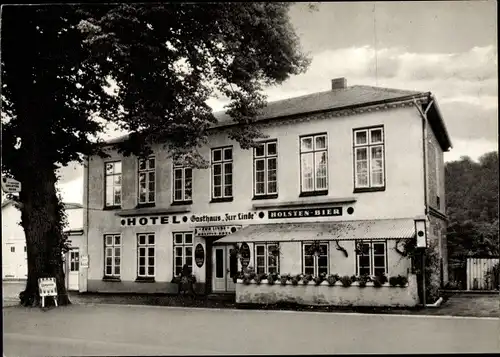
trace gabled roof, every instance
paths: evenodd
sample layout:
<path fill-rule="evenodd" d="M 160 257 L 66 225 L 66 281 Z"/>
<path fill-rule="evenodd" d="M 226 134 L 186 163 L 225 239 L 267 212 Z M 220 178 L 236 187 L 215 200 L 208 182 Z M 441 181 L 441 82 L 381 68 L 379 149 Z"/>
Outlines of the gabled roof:
<path fill-rule="evenodd" d="M 313 113 L 368 107 L 369 106 L 388 103 L 393 103 L 415 99 L 427 99 L 431 97 L 431 92 L 425 92 L 405 90 L 359 85 L 354 85 L 343 88 L 314 93 L 292 98 L 270 102 L 262 110 L 261 114 L 254 120 L 258 122 L 298 116 Z M 451 146 L 451 142 L 449 138 L 443 121 L 438 111 L 434 119 L 433 127 L 439 132 L 438 139 L 445 151 Z M 212 125 L 212 128 L 220 128 L 233 125 L 237 125 L 225 111 L 220 111 L 213 114 L 219 122 Z M 128 134 L 108 141 L 104 145 L 118 143 L 128 139 Z"/>

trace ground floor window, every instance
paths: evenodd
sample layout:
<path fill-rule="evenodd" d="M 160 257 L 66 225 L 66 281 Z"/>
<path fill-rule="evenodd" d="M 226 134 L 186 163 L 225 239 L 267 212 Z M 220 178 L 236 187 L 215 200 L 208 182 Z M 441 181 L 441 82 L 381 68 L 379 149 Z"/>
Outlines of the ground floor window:
<path fill-rule="evenodd" d="M 279 273 L 279 245 L 276 243 L 264 243 L 260 244 L 255 244 L 255 268 L 257 274 L 262 274 Z"/>
<path fill-rule="evenodd" d="M 368 275 L 373 276 L 387 274 L 387 266 L 386 241 L 356 241 L 356 255 L 357 271 L 358 275 Z"/>
<path fill-rule="evenodd" d="M 178 275 L 181 274 L 183 266 L 186 264 L 192 271 L 193 259 L 193 236 L 192 232 L 173 232 L 174 244 L 174 275 Z"/>
<path fill-rule="evenodd" d="M 138 242 L 138 270 L 137 274 L 139 278 L 153 278 L 155 275 L 155 233 L 148 233 L 146 234 L 137 234 Z"/>
<path fill-rule="evenodd" d="M 105 261 L 104 273 L 105 277 L 113 277 L 118 278 L 120 277 L 121 263 L 121 234 L 104 234 L 105 252 L 105 256 L 104 263 Z"/>
<path fill-rule="evenodd" d="M 314 276 L 318 276 L 322 274 L 329 274 L 329 260 L 328 253 L 329 255 L 328 243 L 324 242 L 319 243 L 305 243 L 302 245 L 304 274 L 310 274 Z"/>

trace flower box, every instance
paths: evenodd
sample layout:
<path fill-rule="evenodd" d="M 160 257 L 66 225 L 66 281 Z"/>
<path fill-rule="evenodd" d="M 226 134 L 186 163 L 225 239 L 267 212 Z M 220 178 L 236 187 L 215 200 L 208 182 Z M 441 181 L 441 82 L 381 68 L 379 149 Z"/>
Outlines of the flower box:
<path fill-rule="evenodd" d="M 238 279 L 236 286 L 236 302 L 241 303 L 272 304 L 280 302 L 298 303 L 304 305 L 347 306 L 405 306 L 409 307 L 418 305 L 419 300 L 417 286 L 416 276 L 412 274 L 408 277 L 408 284 L 404 287 L 396 286 L 394 287 L 387 283 L 379 287 L 374 287 L 372 282 L 367 282 L 366 287 L 360 287 L 358 282 L 354 282 L 351 286 L 345 288 L 339 280 L 331 287 L 326 280 L 319 285 L 317 285 L 312 281 L 305 285 L 300 282 L 295 286 L 288 280 L 284 286 L 278 280 L 272 285 L 268 284 L 267 280 L 262 280 L 260 284 L 256 284 L 254 280 L 250 281 L 249 285 L 243 284 L 243 280 Z"/>

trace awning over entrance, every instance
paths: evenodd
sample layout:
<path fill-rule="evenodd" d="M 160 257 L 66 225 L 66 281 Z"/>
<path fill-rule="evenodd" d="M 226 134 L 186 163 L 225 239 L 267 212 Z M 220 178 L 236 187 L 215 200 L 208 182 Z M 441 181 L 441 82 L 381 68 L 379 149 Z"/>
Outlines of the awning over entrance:
<path fill-rule="evenodd" d="M 295 223 L 266 224 L 250 225 L 234 233 L 217 240 L 214 244 L 236 243 L 240 242 L 291 241 L 332 240 L 377 239 L 408 239 L 414 237 L 415 233 L 414 219 L 389 219 L 384 220 L 343 221 L 335 222 Z"/>

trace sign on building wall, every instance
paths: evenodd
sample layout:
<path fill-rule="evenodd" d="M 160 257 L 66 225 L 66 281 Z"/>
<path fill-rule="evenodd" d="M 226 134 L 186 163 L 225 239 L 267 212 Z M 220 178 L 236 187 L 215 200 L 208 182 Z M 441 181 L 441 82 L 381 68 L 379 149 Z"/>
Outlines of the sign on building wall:
<path fill-rule="evenodd" d="M 274 219 L 295 219 L 306 218 L 325 217 L 342 216 L 342 207 L 336 206 L 327 206 L 322 208 L 300 209 L 262 210 L 254 212 L 213 213 L 208 213 L 185 215 L 161 215 L 139 216 L 122 217 L 120 221 L 121 226 L 146 226 L 159 225 L 182 224 L 221 224 L 228 223 L 266 223 L 267 220 Z M 223 235 L 235 232 L 230 231 L 221 233 Z M 203 230 L 200 230 L 200 234 L 196 235 L 204 235 Z"/>
<path fill-rule="evenodd" d="M 88 268 L 89 264 L 89 256 L 87 255 L 82 255 L 80 259 L 80 267 L 83 268 Z"/>
<path fill-rule="evenodd" d="M 194 255 L 196 265 L 200 268 L 204 265 L 205 257 L 205 252 L 202 244 L 200 243 L 198 243 L 195 248 Z"/>
<path fill-rule="evenodd" d="M 269 211 L 268 214 L 269 219 L 290 218 L 320 217 L 331 216 L 342 216 L 342 207 L 329 207 L 327 208 L 301 209 L 295 209 L 277 210 Z"/>
<path fill-rule="evenodd" d="M 244 268 L 248 267 L 250 260 L 250 250 L 249 245 L 245 242 L 243 242 L 240 248 L 240 261 L 243 268 Z"/>
<path fill-rule="evenodd" d="M 223 236 L 236 232 L 239 228 L 240 230 L 241 226 L 207 226 L 203 227 L 199 227 L 195 228 L 195 235 L 200 236 Z"/>

